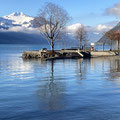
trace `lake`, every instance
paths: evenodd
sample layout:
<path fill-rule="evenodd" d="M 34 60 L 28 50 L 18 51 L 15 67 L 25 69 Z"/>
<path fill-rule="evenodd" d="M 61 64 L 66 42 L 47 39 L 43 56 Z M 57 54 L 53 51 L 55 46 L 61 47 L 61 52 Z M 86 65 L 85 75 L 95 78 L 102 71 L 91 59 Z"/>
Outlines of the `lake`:
<path fill-rule="evenodd" d="M 48 61 L 43 61 L 39 59 L 25 60 L 21 58 L 23 51 L 28 50 L 38 50 L 45 46 L 37 45 L 0 45 L 0 120 L 120 120 L 120 57 L 106 57 L 87 59 L 72 59 Z"/>

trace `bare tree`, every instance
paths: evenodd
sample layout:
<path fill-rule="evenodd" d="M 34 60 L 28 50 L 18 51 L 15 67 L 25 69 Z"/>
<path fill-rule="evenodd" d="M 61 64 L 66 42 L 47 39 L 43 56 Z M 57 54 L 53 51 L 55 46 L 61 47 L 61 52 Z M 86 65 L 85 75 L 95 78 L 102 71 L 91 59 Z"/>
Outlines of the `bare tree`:
<path fill-rule="evenodd" d="M 54 48 L 55 42 L 60 36 L 60 32 L 62 31 L 69 20 L 70 17 L 69 17 L 67 12 L 62 8 L 57 5 L 56 5 L 52 3 L 47 3 L 44 8 L 40 9 L 38 16 L 35 18 L 35 22 L 38 27 L 39 30 L 42 36 L 46 38 L 50 46 L 52 51 L 54 51 Z"/>
<path fill-rule="evenodd" d="M 110 44 L 111 48 L 110 48 L 112 51 L 113 43 L 113 42 L 115 38 L 115 31 L 111 30 L 111 31 L 106 32 L 105 35 L 106 36 L 110 39 Z"/>
<path fill-rule="evenodd" d="M 75 39 L 79 41 L 80 48 L 82 48 L 84 45 L 85 47 L 88 41 L 87 38 L 87 31 L 86 31 L 84 26 L 82 25 L 79 27 L 78 28 L 75 32 Z"/>
<path fill-rule="evenodd" d="M 111 41 L 111 49 L 112 51 L 113 42 L 116 41 L 117 41 L 117 48 L 119 51 L 119 47 L 120 37 L 120 30 L 112 30 L 105 33 L 105 34 Z"/>
<path fill-rule="evenodd" d="M 118 31 L 115 31 L 114 36 L 114 40 L 117 41 L 117 49 L 119 50 L 120 37 L 120 30 L 116 30 Z"/>

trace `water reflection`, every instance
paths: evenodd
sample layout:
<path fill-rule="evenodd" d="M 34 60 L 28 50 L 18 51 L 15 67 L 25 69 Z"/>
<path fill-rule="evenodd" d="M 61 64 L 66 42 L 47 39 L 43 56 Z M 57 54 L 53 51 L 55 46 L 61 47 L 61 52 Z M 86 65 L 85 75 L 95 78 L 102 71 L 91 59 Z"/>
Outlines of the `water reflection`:
<path fill-rule="evenodd" d="M 78 86 L 79 90 L 80 90 L 81 86 L 81 82 L 82 83 L 88 79 L 92 80 L 92 81 L 88 84 L 90 89 L 90 84 L 92 84 L 92 83 L 94 79 L 96 82 L 97 79 L 110 81 L 116 81 L 116 78 L 119 78 L 120 76 L 117 72 L 120 72 L 120 59 L 116 58 L 108 57 L 106 58 L 96 58 L 83 60 L 83 59 L 70 60 L 46 61 L 41 61 L 40 59 L 36 60 L 37 59 L 28 60 L 24 60 L 24 64 L 30 64 L 31 67 L 32 65 L 31 70 L 32 68 L 34 73 L 36 71 L 40 74 L 36 77 L 35 75 L 35 78 L 37 78 L 37 88 L 36 95 L 38 100 L 39 108 L 50 110 L 62 110 L 66 108 L 67 106 L 66 101 L 67 89 L 68 85 L 71 86 Z M 71 87 L 72 94 L 77 91 L 72 91 L 75 90 L 77 87 L 75 88 Z M 88 87 L 87 84 L 83 87 L 86 88 Z M 69 80 L 71 80 L 70 85 L 68 84 L 69 82 Z M 94 84 L 99 84 L 99 82 Z M 69 92 L 70 94 L 70 90 L 68 90 Z"/>
<path fill-rule="evenodd" d="M 95 71 L 96 69 L 96 72 L 99 71 L 103 72 L 102 73 L 103 78 L 108 81 L 118 82 L 116 83 L 119 84 L 120 84 L 120 58 L 117 56 L 113 57 L 109 57 L 99 58 L 95 58 L 91 59 L 91 68 Z"/>
<path fill-rule="evenodd" d="M 67 60 L 45 61 L 43 61 L 34 59 L 30 60 L 23 60 L 23 65 L 27 64 L 29 66 L 30 64 L 33 74 L 31 72 L 30 76 L 32 76 L 36 83 L 35 85 L 35 89 L 34 93 L 35 97 L 38 111 L 45 111 L 49 112 L 56 111 L 63 111 L 68 110 L 70 109 L 74 111 L 78 108 L 79 110 L 78 114 L 82 115 L 80 111 L 84 111 L 84 110 L 92 108 L 92 106 L 95 106 L 95 111 L 99 109 L 106 109 L 110 108 L 109 103 L 111 106 L 111 101 L 108 100 L 106 96 L 107 96 L 111 97 L 115 95 L 110 92 L 109 93 L 109 89 L 113 91 L 112 92 L 116 93 L 120 90 L 119 89 L 117 85 L 120 84 L 119 80 L 120 78 L 119 71 L 120 73 L 120 59 L 117 57 L 106 57 L 102 58 L 82 59 Z M 114 86 L 117 87 L 117 92 L 115 89 L 114 91 Z M 108 101 L 107 103 L 103 101 Z M 108 106 L 106 105 L 104 104 L 108 104 Z"/>
<path fill-rule="evenodd" d="M 115 58 L 114 61 L 112 58 L 109 62 L 110 66 L 108 77 L 110 78 L 107 78 L 111 81 L 117 81 L 118 84 L 120 84 L 120 59 L 119 58 Z"/>
<path fill-rule="evenodd" d="M 77 80 L 80 80 L 77 82 L 81 83 L 80 79 L 81 80 L 85 80 L 86 79 L 86 75 L 88 74 L 86 74 L 88 69 L 87 66 L 89 64 L 86 64 L 85 60 L 81 59 L 77 59 L 76 62 L 76 68 L 75 72 L 77 76 L 76 77 Z M 89 61 L 89 59 L 86 60 Z"/>
<path fill-rule="evenodd" d="M 41 59 L 26 59 L 22 58 L 23 62 L 26 63 L 31 64 L 32 63 L 36 63 L 40 65 L 38 66 L 42 65 L 45 65 L 46 63 L 47 62 Z"/>
<path fill-rule="evenodd" d="M 81 84 L 81 80 L 87 79 L 86 78 L 89 62 L 87 64 L 82 61 L 84 61 L 83 59 L 71 60 L 56 60 L 46 61 L 42 61 L 39 59 L 32 59 L 30 60 L 23 60 L 24 62 L 24 64 L 30 64 L 30 66 L 34 66 L 31 68 L 38 72 L 39 70 L 38 80 L 37 80 L 38 82 L 36 94 L 38 99 L 39 108 L 50 110 L 62 110 L 66 108 L 67 107 L 66 100 L 66 92 L 68 85 L 69 81 L 71 81 L 69 86 L 70 86 L 77 83 L 77 84 Z M 71 94 L 72 93 L 76 91 L 72 91 L 73 87 L 68 89 L 71 89 Z M 37 68 L 35 67 L 36 65 L 37 67 Z M 70 93 L 70 92 L 68 93 L 69 95 Z M 88 61 L 90 60 L 86 60 Z M 66 85 L 67 83 L 67 87 Z"/>
<path fill-rule="evenodd" d="M 50 73 L 47 74 L 49 74 L 48 77 L 44 77 L 44 84 L 41 85 L 42 80 L 38 81 L 40 82 L 40 84 L 37 91 L 37 96 L 39 100 L 41 100 L 42 103 L 40 103 L 42 106 L 42 108 L 50 110 L 57 110 L 64 109 L 65 107 L 64 101 L 64 97 L 63 93 L 65 88 L 65 83 L 60 81 L 60 77 L 59 75 L 57 79 L 53 76 L 55 76 L 54 73 L 54 67 L 55 61 L 51 60 L 50 62 L 49 60 L 50 67 L 51 65 L 50 69 L 51 67 Z M 62 101 L 63 99 L 63 103 Z"/>
<path fill-rule="evenodd" d="M 9 54 L 10 48 L 6 55 L 2 54 L 2 58 L 0 58 L 0 96 L 0 118 L 3 119 L 21 119 L 19 120 L 26 119 L 45 119 L 49 120 L 49 119 L 53 120 L 58 118 L 62 120 L 69 119 L 73 119 L 77 120 L 82 119 L 87 120 L 91 119 L 92 120 L 99 118 L 102 120 L 105 119 L 111 119 L 119 118 L 120 110 L 119 102 L 120 98 L 119 90 L 120 91 L 120 57 L 113 57 L 85 59 L 73 59 L 65 60 L 47 61 L 43 61 L 39 59 L 24 60 L 16 55 L 18 52 L 16 47 L 15 55 L 12 50 Z"/>

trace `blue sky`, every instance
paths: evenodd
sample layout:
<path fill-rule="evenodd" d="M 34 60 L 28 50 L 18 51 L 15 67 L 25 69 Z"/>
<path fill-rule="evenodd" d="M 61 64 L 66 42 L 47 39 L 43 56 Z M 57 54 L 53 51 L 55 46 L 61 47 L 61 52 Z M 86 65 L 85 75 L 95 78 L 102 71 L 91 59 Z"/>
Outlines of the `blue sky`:
<path fill-rule="evenodd" d="M 31 16 L 36 16 L 38 12 L 39 8 L 43 7 L 44 3 L 48 2 L 52 2 L 61 6 L 67 11 L 72 18 L 72 20 L 69 24 L 81 23 L 84 24 L 92 26 L 94 26 L 98 24 L 102 24 L 113 21 L 120 19 L 119 18 L 118 16 L 117 19 L 115 15 L 111 16 L 112 15 L 104 15 L 104 14 L 107 8 L 108 9 L 114 7 L 115 4 L 120 3 L 120 1 L 118 0 L 0 0 L 0 16 L 2 16 L 10 14 L 14 12 L 22 12 Z"/>

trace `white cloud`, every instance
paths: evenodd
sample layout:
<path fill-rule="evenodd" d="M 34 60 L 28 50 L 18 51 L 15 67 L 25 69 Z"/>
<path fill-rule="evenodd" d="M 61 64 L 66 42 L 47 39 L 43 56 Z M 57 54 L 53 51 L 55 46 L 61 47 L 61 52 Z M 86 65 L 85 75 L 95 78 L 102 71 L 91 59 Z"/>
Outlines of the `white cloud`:
<path fill-rule="evenodd" d="M 118 3 L 116 3 L 113 7 L 109 8 L 106 9 L 105 14 L 108 15 L 112 15 L 118 17 L 120 17 L 120 2 Z"/>
<path fill-rule="evenodd" d="M 78 29 L 77 28 L 81 26 L 83 24 L 77 23 L 76 24 L 72 24 L 72 25 L 66 27 L 66 30 L 70 32 L 74 32 Z"/>
<path fill-rule="evenodd" d="M 90 39 L 90 41 L 95 41 L 99 40 L 102 35 L 103 32 L 110 30 L 113 26 L 107 24 L 107 23 L 105 24 L 99 24 L 95 26 L 90 26 L 84 25 L 84 26 L 86 30 L 87 32 L 88 30 L 88 36 Z M 35 33 L 33 34 L 40 34 L 39 30 L 36 28 L 29 27 L 19 26 L 14 26 L 12 27 L 11 27 L 7 30 L 0 29 L 2 30 L 0 31 L 8 32 L 12 32 L 10 31 L 15 32 L 22 32 L 31 34 Z M 68 35 L 73 36 L 74 36 L 74 33 L 77 29 L 79 27 L 83 24 L 79 23 L 75 23 L 77 24 L 73 24 L 71 25 L 66 27 L 65 31 Z"/>
<path fill-rule="evenodd" d="M 89 32 L 102 32 L 107 31 L 113 28 L 113 26 L 101 24 L 98 24 L 98 25 L 94 27 L 92 26 L 90 26 L 84 25 L 86 30 Z M 83 24 L 78 23 L 76 24 L 74 24 L 67 27 L 66 30 L 69 32 L 73 32 L 74 33 L 77 29 L 77 28 L 81 26 Z"/>
<path fill-rule="evenodd" d="M 106 25 L 100 24 L 99 24 L 95 27 L 96 31 L 98 31 L 102 32 L 107 31 L 113 28 L 113 26 Z"/>

